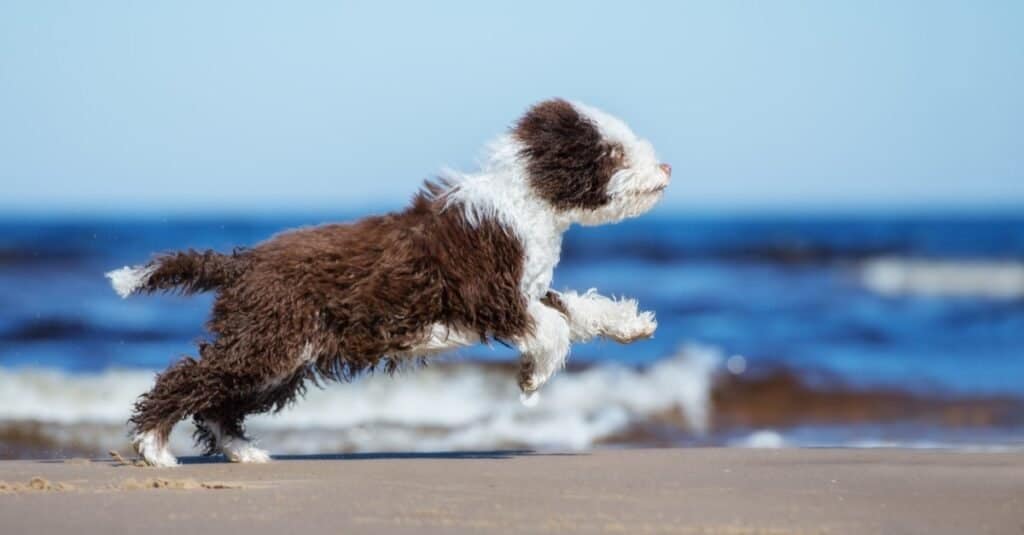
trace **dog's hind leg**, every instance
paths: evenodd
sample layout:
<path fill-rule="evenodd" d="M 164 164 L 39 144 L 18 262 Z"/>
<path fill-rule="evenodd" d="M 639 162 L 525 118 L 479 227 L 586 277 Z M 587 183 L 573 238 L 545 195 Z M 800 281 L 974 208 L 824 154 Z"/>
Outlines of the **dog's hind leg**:
<path fill-rule="evenodd" d="M 194 416 L 197 429 L 195 435 L 196 442 L 204 447 L 204 453 L 208 455 L 223 453 L 229 461 L 242 463 L 265 463 L 271 460 L 269 453 L 255 446 L 252 440 L 245 432 L 244 420 L 247 415 L 279 411 L 305 392 L 304 384 L 310 373 L 306 365 L 308 361 L 299 361 L 300 366 L 282 380 L 257 383 L 249 390 L 253 393 L 243 398 L 233 397 L 225 399 L 221 404 Z"/>
<path fill-rule="evenodd" d="M 148 464 L 160 467 L 176 466 L 177 461 L 168 448 L 168 438 L 174 425 L 191 414 L 199 413 L 213 403 L 218 392 L 207 387 L 208 378 L 201 362 L 187 356 L 157 376 L 156 383 L 150 391 L 142 395 L 135 404 L 133 413 L 129 421 L 134 430 L 133 446 Z"/>
<path fill-rule="evenodd" d="M 211 455 L 220 452 L 231 462 L 248 463 L 265 463 L 271 460 L 270 454 L 266 451 L 255 446 L 250 438 L 246 436 L 243 423 L 244 416 L 228 415 L 218 410 L 211 413 L 196 416 L 195 421 L 197 428 L 195 436 L 197 442 L 205 444 L 205 454 Z"/>

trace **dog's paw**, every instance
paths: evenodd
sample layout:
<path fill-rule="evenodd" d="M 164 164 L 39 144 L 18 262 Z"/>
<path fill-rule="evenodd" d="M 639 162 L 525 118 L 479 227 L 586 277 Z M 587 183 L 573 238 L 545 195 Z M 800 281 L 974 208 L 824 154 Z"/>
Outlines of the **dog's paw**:
<path fill-rule="evenodd" d="M 539 376 L 531 373 L 521 373 L 519 379 L 518 385 L 521 391 L 525 396 L 539 389 L 541 384 Z"/>
<path fill-rule="evenodd" d="M 539 401 L 540 396 L 537 390 L 534 390 L 528 393 L 526 392 L 520 392 L 520 401 L 524 406 L 529 407 L 533 407 L 537 405 Z"/>
<path fill-rule="evenodd" d="M 540 387 L 539 377 L 536 371 L 536 365 L 534 361 L 524 355 L 521 360 L 518 378 L 518 385 L 522 393 L 525 395 L 535 391 Z"/>
<path fill-rule="evenodd" d="M 533 372 L 534 373 L 520 373 L 519 384 L 520 391 L 525 395 L 531 395 L 540 389 L 550 379 L 551 375 Z"/>
<path fill-rule="evenodd" d="M 271 455 L 266 451 L 256 447 L 247 441 L 238 440 L 234 440 L 231 444 L 224 447 L 223 450 L 225 456 L 229 461 L 237 463 L 246 463 L 261 464 L 271 462 Z"/>
<path fill-rule="evenodd" d="M 642 312 L 629 321 L 606 333 L 608 337 L 620 343 L 630 343 L 638 340 L 650 338 L 653 336 L 657 328 L 657 323 L 653 312 Z"/>
<path fill-rule="evenodd" d="M 137 435 L 133 441 L 133 446 L 135 450 L 142 458 L 146 464 L 153 467 L 164 468 L 174 467 L 178 465 L 178 461 L 170 452 L 166 444 L 160 439 L 155 431 L 148 431 Z"/>

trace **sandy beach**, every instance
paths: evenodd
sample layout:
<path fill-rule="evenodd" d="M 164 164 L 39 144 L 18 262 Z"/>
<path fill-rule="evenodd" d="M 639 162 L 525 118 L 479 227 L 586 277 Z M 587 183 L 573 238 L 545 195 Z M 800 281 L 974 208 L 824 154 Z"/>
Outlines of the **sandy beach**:
<path fill-rule="evenodd" d="M 0 522 L 4 533 L 171 533 L 243 530 L 247 533 L 370 533 L 393 532 L 440 533 L 498 532 L 541 533 L 611 532 L 616 533 L 1019 533 L 1024 532 L 1024 453 L 976 453 L 899 450 L 833 450 L 657 449 L 653 450 L 606 450 L 577 454 L 538 453 L 513 451 L 427 454 L 370 454 L 279 458 L 269 465 L 236 465 L 191 458 L 177 469 L 140 468 L 108 460 L 0 461 Z"/>

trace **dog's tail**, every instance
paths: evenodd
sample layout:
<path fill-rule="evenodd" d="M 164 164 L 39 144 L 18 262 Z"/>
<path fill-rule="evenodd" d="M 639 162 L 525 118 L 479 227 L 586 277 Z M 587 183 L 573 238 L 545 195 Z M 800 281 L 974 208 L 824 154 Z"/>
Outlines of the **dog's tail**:
<path fill-rule="evenodd" d="M 236 251 L 230 254 L 224 254 L 209 250 L 200 252 L 191 250 L 162 255 L 145 265 L 131 267 L 129 266 L 106 273 L 115 291 L 123 298 L 138 293 L 153 293 L 159 291 L 178 291 L 185 295 L 209 291 L 223 286 L 234 280 L 244 270 L 246 251 Z"/>

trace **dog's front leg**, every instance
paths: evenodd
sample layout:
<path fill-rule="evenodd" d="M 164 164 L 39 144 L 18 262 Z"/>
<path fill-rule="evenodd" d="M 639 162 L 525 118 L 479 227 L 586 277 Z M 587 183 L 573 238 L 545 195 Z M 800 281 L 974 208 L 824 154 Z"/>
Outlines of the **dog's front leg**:
<path fill-rule="evenodd" d="M 570 326 L 565 316 L 555 309 L 536 301 L 529 304 L 528 311 L 534 322 L 534 328 L 531 334 L 516 340 L 516 344 L 521 353 L 521 362 L 519 378 L 519 386 L 524 395 L 530 397 L 557 371 L 563 367 L 570 348 Z"/>
<path fill-rule="evenodd" d="M 600 295 L 593 288 L 582 294 L 573 291 L 557 294 L 550 293 L 546 299 L 553 302 L 557 299 L 567 315 L 573 342 L 585 342 L 597 337 L 605 337 L 621 343 L 628 343 L 653 336 L 657 326 L 654 314 L 648 311 L 640 312 L 636 301 L 632 299 L 613 299 Z"/>

